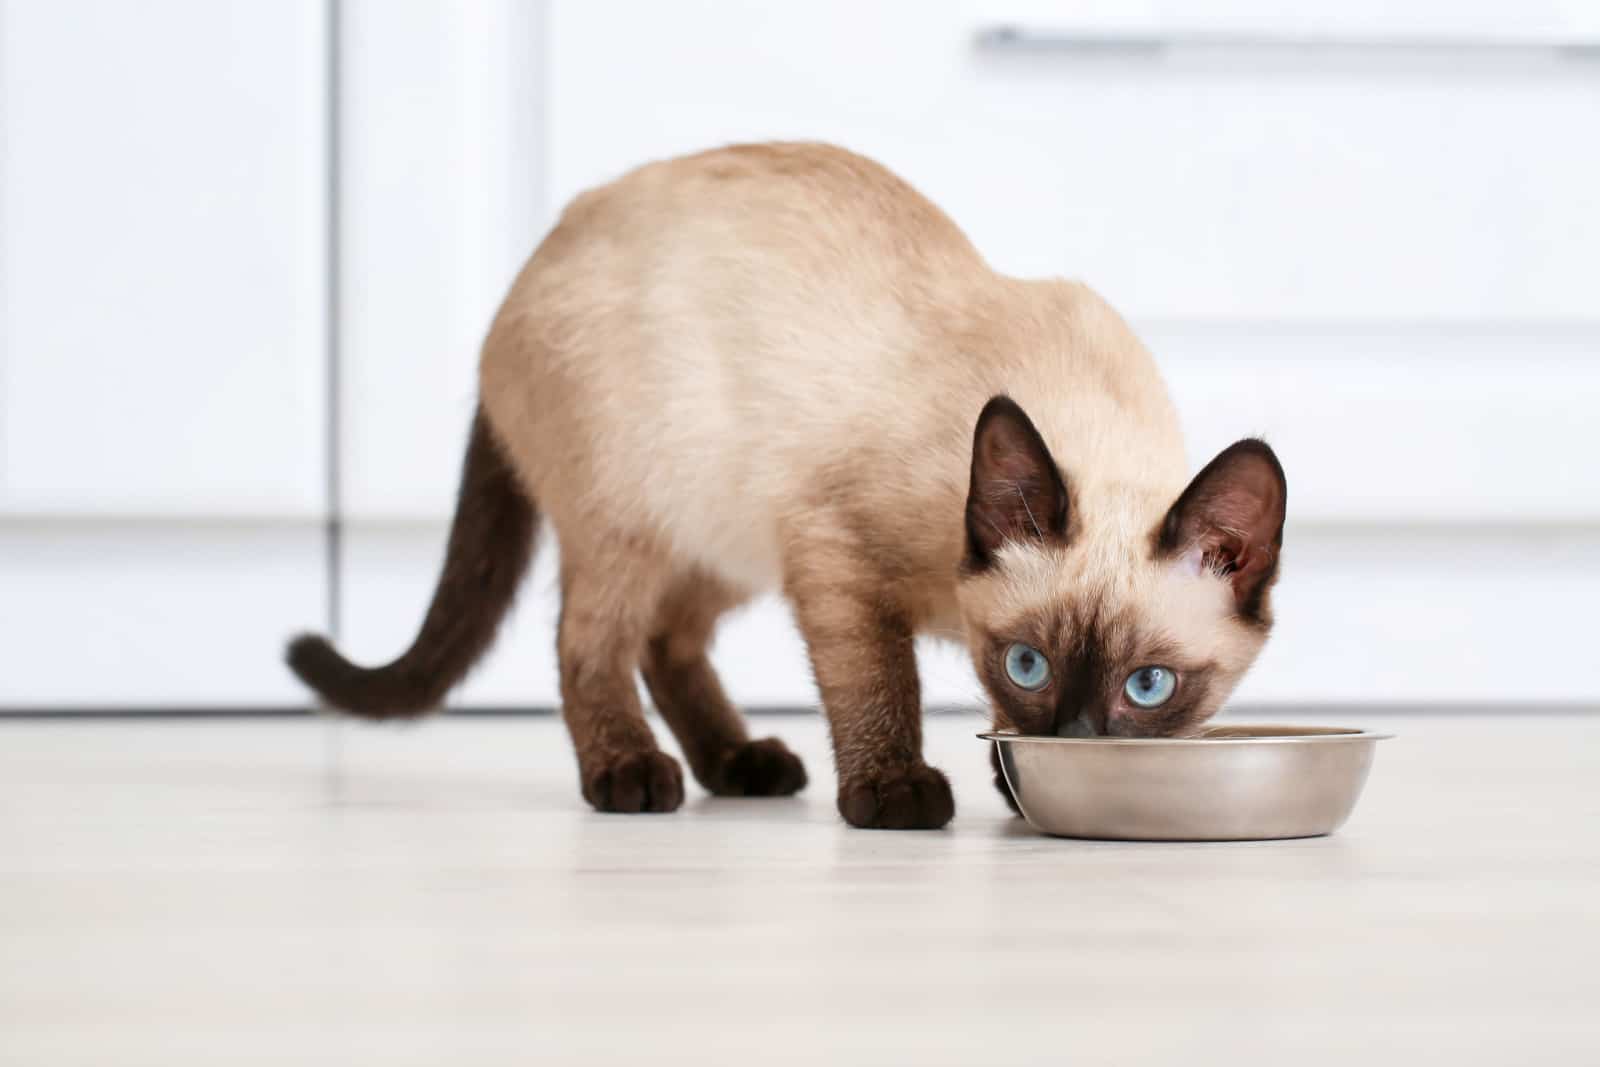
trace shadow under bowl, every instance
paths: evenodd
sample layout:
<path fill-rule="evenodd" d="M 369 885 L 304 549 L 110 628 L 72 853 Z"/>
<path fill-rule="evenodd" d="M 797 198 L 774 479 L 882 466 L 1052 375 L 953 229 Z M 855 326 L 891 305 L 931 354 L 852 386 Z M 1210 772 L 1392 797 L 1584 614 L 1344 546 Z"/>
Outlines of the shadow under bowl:
<path fill-rule="evenodd" d="M 1001 767 L 1022 814 L 1036 830 L 1056 836 L 1112 840 L 1231 841 L 1309 837 L 1330 834 L 1345 822 L 1359 797 L 1371 767 L 1377 741 L 1391 736 L 1357 729 L 1268 725 L 1213 726 L 1194 738 L 1070 738 L 993 733 L 978 735 L 998 748 Z"/>

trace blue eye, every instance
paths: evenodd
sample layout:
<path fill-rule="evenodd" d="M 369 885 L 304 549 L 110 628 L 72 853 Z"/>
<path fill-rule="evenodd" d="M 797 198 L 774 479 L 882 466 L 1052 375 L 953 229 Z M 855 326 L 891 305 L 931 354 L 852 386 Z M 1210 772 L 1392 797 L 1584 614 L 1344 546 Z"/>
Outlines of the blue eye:
<path fill-rule="evenodd" d="M 1010 680 L 1019 687 L 1031 691 L 1042 689 L 1050 680 L 1051 673 L 1049 665 L 1043 653 L 1025 644 L 1013 643 L 1008 648 L 1005 655 L 1005 670 Z"/>
<path fill-rule="evenodd" d="M 1172 696 L 1176 687 L 1176 674 L 1169 669 L 1157 666 L 1145 666 L 1133 672 L 1125 682 L 1124 691 L 1129 700 L 1135 705 L 1142 708 L 1154 708 L 1167 702 Z"/>

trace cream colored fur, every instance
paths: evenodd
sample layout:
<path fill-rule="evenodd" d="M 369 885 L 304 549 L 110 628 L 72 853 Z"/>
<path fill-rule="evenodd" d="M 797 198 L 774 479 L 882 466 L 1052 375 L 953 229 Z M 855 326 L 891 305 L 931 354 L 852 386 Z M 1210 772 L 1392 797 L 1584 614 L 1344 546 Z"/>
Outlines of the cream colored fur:
<path fill-rule="evenodd" d="M 483 349 L 482 396 L 491 420 L 558 532 L 582 537 L 600 529 L 649 533 L 665 540 L 675 556 L 753 592 L 779 586 L 785 530 L 812 508 L 833 472 L 849 471 L 867 506 L 892 527 L 919 569 L 955 581 L 974 419 L 990 396 L 1007 392 L 1025 406 L 1057 460 L 1071 472 L 1078 506 L 1109 569 L 1128 569 L 1115 547 L 1141 541 L 1184 486 L 1186 463 L 1176 417 L 1154 361 L 1119 316 L 1086 286 L 1066 281 L 1020 281 L 993 273 L 948 217 L 888 171 L 837 148 L 799 144 L 731 148 L 647 166 L 577 199 L 518 280 Z"/>
<path fill-rule="evenodd" d="M 1162 641 L 1213 676 L 1212 712 L 1259 649 L 1264 634 L 1233 619 L 1225 580 L 1153 558 L 1152 535 L 1186 484 L 1187 465 L 1176 415 L 1153 359 L 1117 313 L 1082 283 L 1022 280 L 994 273 L 947 216 L 886 169 L 841 149 L 811 143 L 737 146 L 645 166 L 576 199 L 518 278 L 483 347 L 481 403 L 514 468 L 557 531 L 563 558 L 563 676 L 569 704 L 631 700 L 614 680 L 602 687 L 586 678 L 616 678 L 655 623 L 640 620 L 663 590 L 715 585 L 718 610 L 760 591 L 782 588 L 794 602 L 834 727 L 843 812 L 858 825 L 877 824 L 866 799 L 853 811 L 844 793 L 854 780 L 880 792 L 920 765 L 915 674 L 900 646 L 910 632 L 964 633 L 978 658 L 993 635 L 1067 602 L 1113 620 L 1131 670 L 1143 644 Z M 996 573 L 960 578 L 975 422 L 986 401 L 1006 393 L 1025 409 L 1071 485 L 1071 546 L 1008 545 Z M 636 712 L 568 711 L 583 766 L 651 745 Z M 596 645 L 627 643 L 603 671 L 584 665 Z M 949 818 L 934 798 L 925 813 L 885 818 L 914 826 Z"/>

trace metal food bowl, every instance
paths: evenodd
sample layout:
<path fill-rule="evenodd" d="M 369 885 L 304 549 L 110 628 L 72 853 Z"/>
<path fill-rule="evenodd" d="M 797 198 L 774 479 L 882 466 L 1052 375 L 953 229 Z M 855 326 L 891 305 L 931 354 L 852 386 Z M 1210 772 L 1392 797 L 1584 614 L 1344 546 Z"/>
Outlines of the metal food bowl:
<path fill-rule="evenodd" d="M 1269 725 L 1213 726 L 1194 738 L 1071 738 L 992 733 L 978 735 L 997 746 L 1002 770 L 1025 819 L 1036 829 L 1057 836 L 1118 840 L 1229 841 L 1307 837 L 1330 834 L 1345 822 L 1361 793 L 1373 759 L 1376 742 L 1390 736 L 1355 729 Z"/>

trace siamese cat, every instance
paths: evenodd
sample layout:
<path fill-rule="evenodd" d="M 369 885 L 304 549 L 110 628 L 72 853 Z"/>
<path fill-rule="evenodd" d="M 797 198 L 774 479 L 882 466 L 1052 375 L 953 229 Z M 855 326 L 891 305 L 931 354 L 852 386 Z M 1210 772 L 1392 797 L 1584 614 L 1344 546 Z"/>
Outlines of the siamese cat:
<path fill-rule="evenodd" d="M 1190 733 L 1220 707 L 1267 639 L 1286 505 L 1285 475 L 1268 445 L 1245 438 L 1219 454 L 1189 482 L 1176 412 L 1152 358 L 1120 317 L 1088 287 L 1069 280 L 1020 280 L 993 272 L 948 216 L 884 167 L 835 146 L 795 143 L 734 146 L 645 166 L 575 199 L 516 280 L 481 349 L 480 392 L 442 574 L 414 644 L 386 667 L 356 667 L 321 637 L 301 636 L 288 649 L 291 668 L 330 705 L 369 719 L 417 716 L 436 707 L 488 647 L 529 563 L 540 521 L 552 526 L 560 548 L 559 684 L 584 798 L 602 812 L 670 812 L 685 796 L 680 763 L 659 747 L 637 698 L 636 671 L 702 787 L 717 795 L 790 795 L 808 781 L 802 763 L 778 739 L 752 739 L 706 657 L 719 617 L 762 591 L 782 590 L 804 637 L 832 736 L 841 817 L 856 828 L 941 828 L 955 812 L 946 776 L 922 760 L 916 634 L 963 635 L 1001 731 L 1142 737 Z"/>

